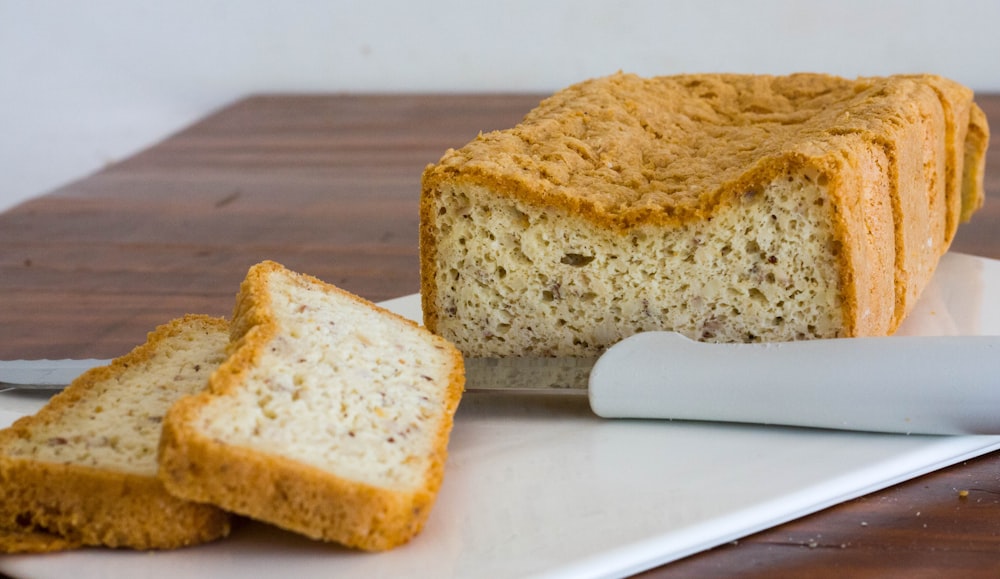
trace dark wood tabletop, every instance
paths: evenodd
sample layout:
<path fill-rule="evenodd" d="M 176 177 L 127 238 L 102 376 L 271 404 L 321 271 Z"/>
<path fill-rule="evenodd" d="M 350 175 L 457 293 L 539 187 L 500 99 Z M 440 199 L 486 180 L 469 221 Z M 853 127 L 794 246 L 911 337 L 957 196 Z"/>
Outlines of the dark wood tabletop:
<path fill-rule="evenodd" d="M 417 237 L 420 172 L 450 147 L 460 146 L 482 131 L 511 126 L 539 101 L 539 95 L 506 95 L 373 95 L 255 96 L 240 101 L 132 157 L 0 214 L 0 358 L 114 357 L 130 350 L 154 326 L 188 312 L 229 315 L 236 289 L 250 265 L 269 258 L 376 301 L 419 291 Z M 856 577 L 917 576 L 1000 577 L 1000 452 L 994 452 L 650 571 L 643 577 Z M 960 230 L 951 249 L 1000 260 L 1000 146 L 990 147 L 984 208 Z M 1000 95 L 979 97 L 994 127 L 1000 127 Z"/>

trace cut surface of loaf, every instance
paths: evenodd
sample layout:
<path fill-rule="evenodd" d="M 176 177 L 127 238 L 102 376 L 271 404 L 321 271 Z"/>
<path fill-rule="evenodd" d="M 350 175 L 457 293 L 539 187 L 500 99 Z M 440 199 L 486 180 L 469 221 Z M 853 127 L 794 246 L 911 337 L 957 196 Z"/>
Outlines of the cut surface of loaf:
<path fill-rule="evenodd" d="M 421 291 L 425 325 L 470 356 L 593 355 L 624 337 L 645 330 L 671 330 L 706 341 L 770 341 L 891 334 L 909 312 L 962 221 L 980 205 L 988 128 L 968 89 L 941 77 L 916 75 L 851 80 L 816 74 L 781 76 L 711 74 L 648 78 L 618 74 L 573 85 L 545 100 L 514 128 L 483 134 L 424 170 L 421 203 Z"/>
<path fill-rule="evenodd" d="M 0 526 L 4 531 L 0 545 L 9 551 L 45 551 L 85 545 L 150 549 L 176 548 L 217 539 L 229 533 L 229 515 L 214 507 L 195 503 L 171 496 L 157 477 L 157 453 L 163 416 L 175 400 L 205 389 L 210 374 L 223 360 L 230 330 L 225 320 L 192 315 L 164 324 L 149 334 L 147 342 L 107 366 L 87 371 L 34 415 L 22 418 L 0 433 Z"/>
<path fill-rule="evenodd" d="M 453 417 L 465 383 L 462 357 L 452 345 L 413 323 L 335 287 L 268 261 L 252 267 L 240 289 L 234 314 L 231 356 L 212 378 L 210 392 L 182 400 L 169 413 L 164 425 L 160 474 L 169 489 L 179 495 L 213 504 L 315 538 L 368 550 L 384 550 L 406 542 L 423 528 L 441 483 Z"/>

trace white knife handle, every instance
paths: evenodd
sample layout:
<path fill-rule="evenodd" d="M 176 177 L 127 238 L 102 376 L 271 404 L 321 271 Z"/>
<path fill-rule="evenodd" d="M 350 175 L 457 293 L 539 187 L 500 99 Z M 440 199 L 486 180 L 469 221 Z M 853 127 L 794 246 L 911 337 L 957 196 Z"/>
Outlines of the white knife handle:
<path fill-rule="evenodd" d="M 590 405 L 597 415 L 610 418 L 645 418 L 720 421 L 921 434 L 1000 434 L 1000 336 L 967 336 L 860 338 L 748 344 L 710 344 L 697 342 L 670 332 L 648 332 L 629 337 L 611 348 L 596 362 L 589 381 Z"/>

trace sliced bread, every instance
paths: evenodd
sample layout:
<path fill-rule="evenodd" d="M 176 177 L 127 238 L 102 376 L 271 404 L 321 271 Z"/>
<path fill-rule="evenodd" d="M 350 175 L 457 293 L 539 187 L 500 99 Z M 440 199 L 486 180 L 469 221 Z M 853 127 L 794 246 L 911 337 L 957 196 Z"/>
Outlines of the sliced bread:
<path fill-rule="evenodd" d="M 421 290 L 425 325 L 473 357 L 532 355 L 590 356 L 634 332 L 669 329 L 705 341 L 772 341 L 892 334 L 910 311 L 950 243 L 959 222 L 969 218 L 982 201 L 982 174 L 989 131 L 969 89 L 947 79 L 926 75 L 849 79 L 817 74 L 781 76 L 710 74 L 645 78 L 621 73 L 576 84 L 544 100 L 514 128 L 483 134 L 424 170 L 421 203 Z"/>
<path fill-rule="evenodd" d="M 192 315 L 162 325 L 149 334 L 147 342 L 108 365 L 84 373 L 34 415 L 22 418 L 0 433 L 0 527 L 3 531 L 0 546 L 5 552 L 58 550 L 83 545 L 149 549 L 175 548 L 206 542 L 229 534 L 229 516 L 218 508 L 180 499 L 168 493 L 157 476 L 157 453 L 163 416 L 176 399 L 205 389 L 210 374 L 223 361 L 229 334 L 226 320 Z"/>
<path fill-rule="evenodd" d="M 318 539 L 367 550 L 384 550 L 408 541 L 423 528 L 442 481 L 447 443 L 465 379 L 461 355 L 452 345 L 413 323 L 320 280 L 290 271 L 273 261 L 252 266 L 241 287 L 233 316 L 231 356 L 212 377 L 209 391 L 179 401 L 166 416 L 161 446 L 160 475 L 170 492 L 192 500 L 208 503 Z"/>

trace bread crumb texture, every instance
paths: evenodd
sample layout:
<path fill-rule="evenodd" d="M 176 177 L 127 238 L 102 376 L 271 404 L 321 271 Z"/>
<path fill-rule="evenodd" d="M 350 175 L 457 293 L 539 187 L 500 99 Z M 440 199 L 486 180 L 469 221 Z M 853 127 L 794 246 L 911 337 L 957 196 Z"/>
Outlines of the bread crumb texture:
<path fill-rule="evenodd" d="M 891 334 L 911 308 L 959 226 L 982 202 L 982 178 L 988 129 L 967 88 L 936 76 L 901 76 L 849 80 L 823 75 L 689 75 L 649 78 L 618 74 L 573 85 L 545 100 L 514 128 L 484 134 L 425 169 L 421 202 L 421 287 L 425 324 L 471 356 L 542 355 L 592 355 L 628 335 L 647 330 L 672 330 L 705 341 L 770 341 Z"/>
<path fill-rule="evenodd" d="M 314 278 L 292 272 L 270 261 L 252 267 L 238 297 L 233 326 L 232 356 L 212 379 L 211 394 L 184 400 L 170 412 L 165 427 L 161 474 L 169 489 L 195 500 L 206 500 L 232 510 L 309 536 L 370 550 L 388 549 L 408 540 L 422 528 L 441 482 L 449 432 L 464 382 L 461 355 L 450 344 L 413 323 Z"/>
<path fill-rule="evenodd" d="M 151 331 L 147 342 L 109 365 L 86 372 L 33 416 L 24 417 L 0 433 L 0 481 L 4 490 L 0 505 L 0 526 L 6 533 L 4 543 L 10 551 L 48 544 L 50 549 L 87 545 L 148 549 L 173 548 L 207 541 L 229 534 L 229 517 L 219 509 L 172 497 L 157 478 L 157 453 L 163 417 L 177 399 L 206 389 L 211 372 L 224 360 L 229 325 L 222 319 L 188 315 Z"/>

